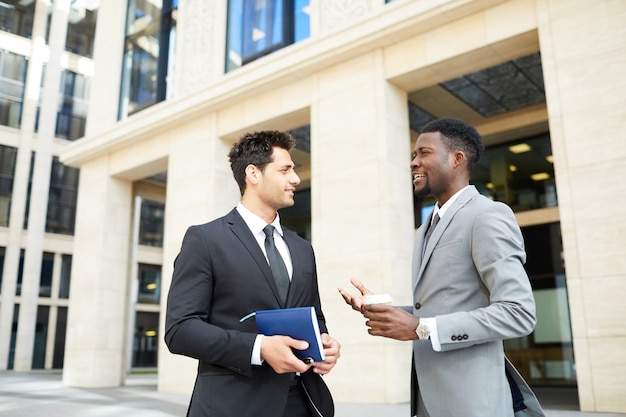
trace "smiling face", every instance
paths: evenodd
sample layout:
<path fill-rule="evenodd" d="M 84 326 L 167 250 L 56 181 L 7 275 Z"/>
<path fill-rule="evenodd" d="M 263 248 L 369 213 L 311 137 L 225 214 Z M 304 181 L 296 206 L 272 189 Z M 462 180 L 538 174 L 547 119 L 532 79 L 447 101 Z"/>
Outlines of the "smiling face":
<path fill-rule="evenodd" d="M 413 178 L 414 190 L 417 197 L 431 196 L 436 197 L 440 207 L 457 191 L 464 186 L 460 176 L 464 171 L 459 169 L 464 156 L 462 152 L 450 150 L 442 140 L 439 132 L 428 132 L 420 135 L 417 139 L 410 167 Z"/>
<path fill-rule="evenodd" d="M 275 211 L 281 208 L 293 206 L 295 202 L 294 197 L 296 186 L 300 183 L 300 179 L 294 170 L 295 165 L 291 158 L 290 153 L 285 149 L 278 147 L 273 147 L 272 158 L 272 162 L 266 165 L 263 171 L 258 170 L 256 177 L 258 181 L 255 188 L 255 192 L 259 201 L 266 209 Z"/>

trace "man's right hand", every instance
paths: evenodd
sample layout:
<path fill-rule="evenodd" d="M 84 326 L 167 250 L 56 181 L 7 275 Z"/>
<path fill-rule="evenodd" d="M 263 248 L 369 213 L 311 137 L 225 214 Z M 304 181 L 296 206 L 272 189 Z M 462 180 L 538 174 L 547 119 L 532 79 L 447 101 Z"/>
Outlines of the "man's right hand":
<path fill-rule="evenodd" d="M 363 312 L 362 308 L 364 304 L 364 296 L 373 293 L 365 287 L 363 283 L 358 280 L 354 278 L 351 278 L 350 281 L 352 285 L 358 289 L 362 296 L 355 296 L 347 292 L 341 288 L 337 288 L 339 292 L 347 304 L 352 306 L 352 309 L 356 311 Z"/>
<path fill-rule="evenodd" d="M 296 372 L 305 373 L 313 364 L 307 364 L 294 355 L 292 349 L 305 350 L 308 346 L 308 342 L 294 339 L 288 336 L 263 336 L 261 344 L 261 358 L 271 366 L 276 373 L 280 374 L 292 372 Z"/>

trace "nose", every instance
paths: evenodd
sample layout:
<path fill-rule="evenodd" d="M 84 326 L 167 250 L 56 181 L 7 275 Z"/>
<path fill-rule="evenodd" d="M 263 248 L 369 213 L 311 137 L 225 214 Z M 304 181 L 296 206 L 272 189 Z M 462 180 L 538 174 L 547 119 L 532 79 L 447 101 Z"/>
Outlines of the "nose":
<path fill-rule="evenodd" d="M 298 175 L 294 172 L 293 171 L 293 176 L 290 181 L 293 185 L 298 185 L 301 181 Z"/>
<path fill-rule="evenodd" d="M 413 168 L 419 166 L 420 162 L 418 157 L 416 154 L 412 159 L 410 163 L 410 168 Z"/>

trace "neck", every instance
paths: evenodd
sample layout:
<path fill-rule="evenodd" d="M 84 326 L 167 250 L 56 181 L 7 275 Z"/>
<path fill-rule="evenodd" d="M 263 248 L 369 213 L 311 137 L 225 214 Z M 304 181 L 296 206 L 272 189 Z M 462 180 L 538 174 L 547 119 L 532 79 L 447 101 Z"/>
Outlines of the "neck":
<path fill-rule="evenodd" d="M 241 201 L 242 205 L 265 221 L 266 223 L 271 224 L 275 219 L 277 215 L 277 211 L 274 209 L 267 206 L 256 199 L 243 195 Z"/>

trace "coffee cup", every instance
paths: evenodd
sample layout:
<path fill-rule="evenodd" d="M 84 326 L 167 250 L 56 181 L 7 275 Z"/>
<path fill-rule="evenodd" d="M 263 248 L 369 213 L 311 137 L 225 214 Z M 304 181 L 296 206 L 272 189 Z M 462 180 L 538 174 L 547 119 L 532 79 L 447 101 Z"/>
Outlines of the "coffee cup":
<path fill-rule="evenodd" d="M 392 304 L 392 296 L 389 294 L 368 294 L 364 296 L 364 298 L 363 303 L 367 305 L 374 304 Z"/>

